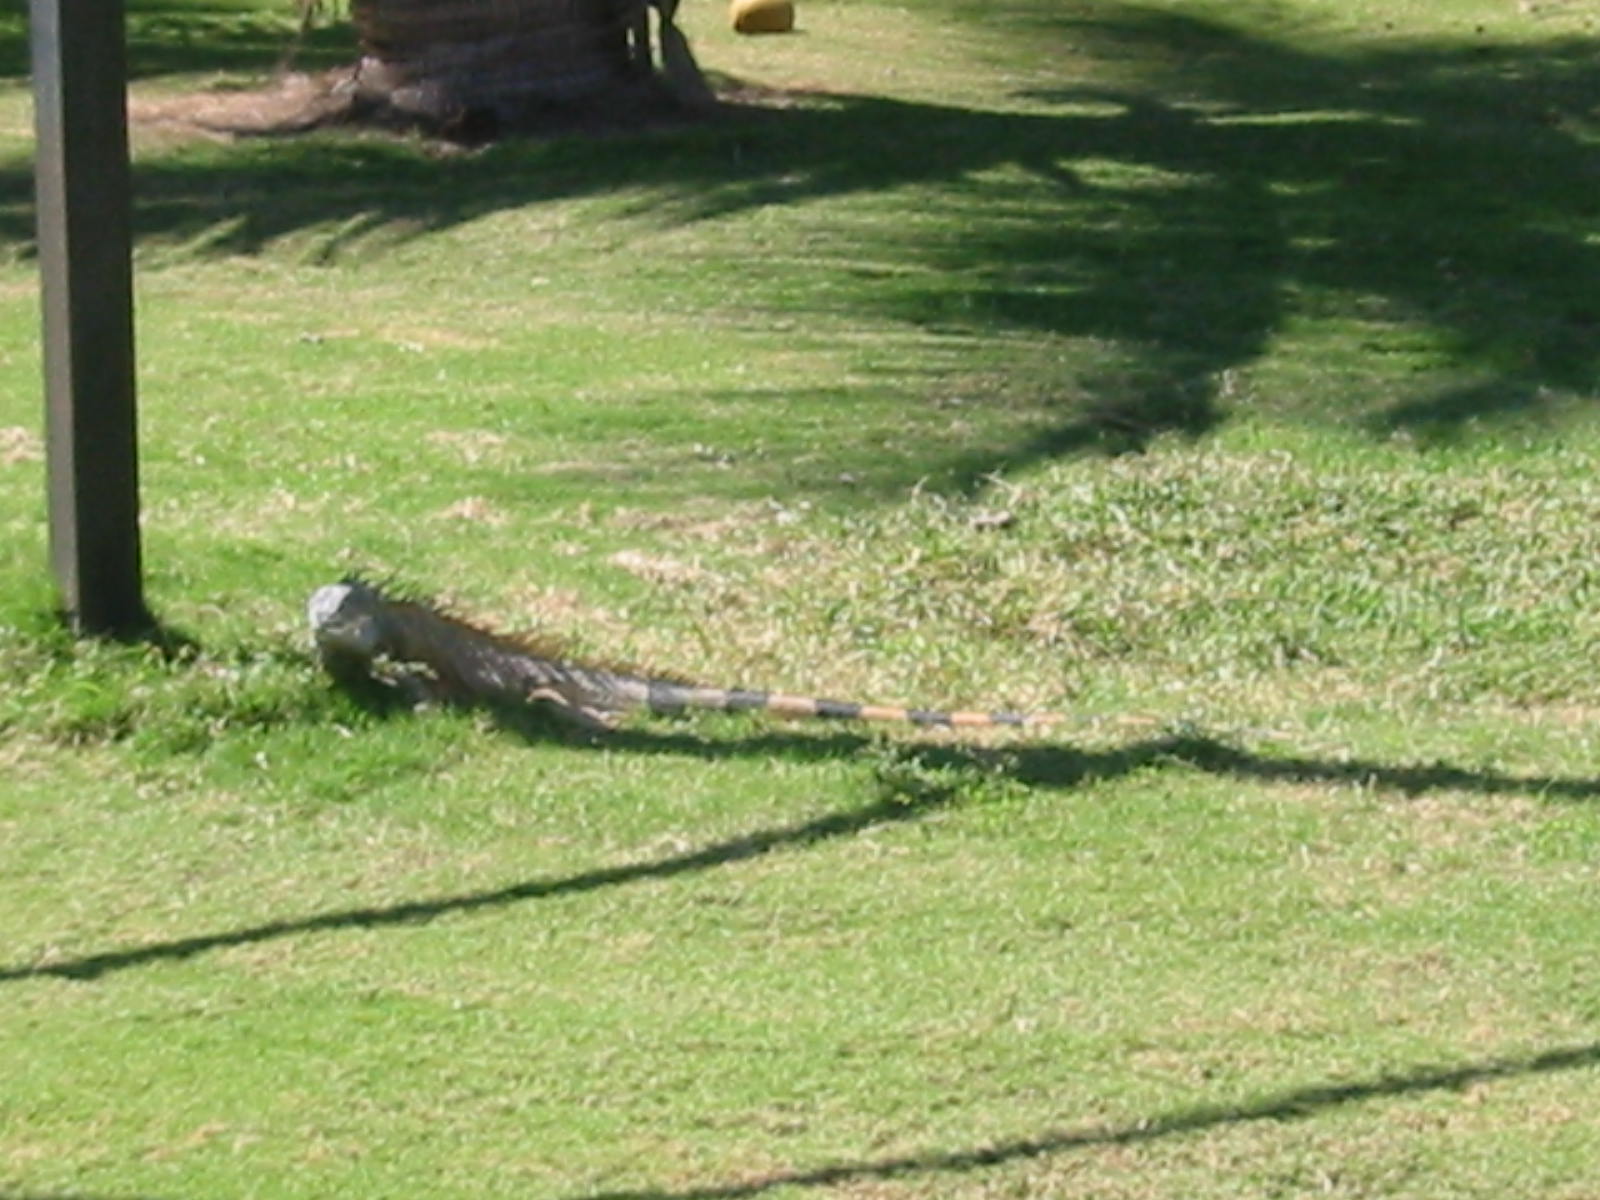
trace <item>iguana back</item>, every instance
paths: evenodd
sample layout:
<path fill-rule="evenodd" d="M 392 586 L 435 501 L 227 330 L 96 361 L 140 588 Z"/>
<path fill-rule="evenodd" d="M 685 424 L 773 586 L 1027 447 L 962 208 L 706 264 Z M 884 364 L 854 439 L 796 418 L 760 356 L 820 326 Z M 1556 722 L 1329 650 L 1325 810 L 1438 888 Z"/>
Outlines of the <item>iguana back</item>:
<path fill-rule="evenodd" d="M 373 673 L 384 662 L 403 668 L 398 681 L 421 697 L 461 703 L 542 703 L 587 727 L 609 727 L 620 712 L 634 708 L 669 714 L 689 709 L 769 712 L 793 716 L 904 722 L 921 726 L 975 727 L 1043 725 L 1061 721 L 1061 715 L 931 710 L 826 699 L 744 688 L 707 687 L 601 669 L 548 656 L 517 640 L 489 632 L 422 602 L 388 597 L 372 584 L 352 580 L 319 588 L 307 604 L 310 625 L 324 663 L 336 674 Z"/>

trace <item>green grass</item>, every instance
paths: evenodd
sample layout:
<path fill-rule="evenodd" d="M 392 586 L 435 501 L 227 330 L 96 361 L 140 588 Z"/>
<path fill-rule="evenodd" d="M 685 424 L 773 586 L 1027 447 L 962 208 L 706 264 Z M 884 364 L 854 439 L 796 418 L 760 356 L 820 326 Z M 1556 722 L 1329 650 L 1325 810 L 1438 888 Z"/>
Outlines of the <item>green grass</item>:
<path fill-rule="evenodd" d="M 713 123 L 504 143 L 468 153 L 360 131 L 222 142 L 147 123 L 135 130 L 145 547 L 158 639 L 77 643 L 59 627 L 46 574 L 24 18 L 0 14 L 0 1197 L 989 1197 L 1594 1196 L 1600 1013 L 1594 979 L 1600 629 L 1599 19 L 1579 3 L 802 2 L 797 37 L 736 40 L 713 3 L 684 16 L 705 66 L 753 105 Z M 381 711 L 323 680 L 301 629 L 306 594 L 352 568 L 397 576 L 491 622 L 692 677 L 891 702 L 1064 710 L 1058 732 L 973 739 L 736 719 L 638 720 L 600 744 L 478 713 Z M 271 0 L 141 0 L 129 12 L 136 101 L 252 86 L 273 71 L 293 23 Z M 334 26 L 302 48 L 313 68 L 350 54 Z"/>

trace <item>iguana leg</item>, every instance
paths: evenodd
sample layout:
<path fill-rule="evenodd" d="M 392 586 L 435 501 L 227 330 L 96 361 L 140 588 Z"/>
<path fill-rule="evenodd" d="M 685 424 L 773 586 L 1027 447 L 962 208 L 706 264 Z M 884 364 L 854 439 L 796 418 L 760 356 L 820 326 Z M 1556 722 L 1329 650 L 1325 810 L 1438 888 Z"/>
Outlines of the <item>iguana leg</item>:
<path fill-rule="evenodd" d="M 527 699 L 529 703 L 538 704 L 559 718 L 591 733 L 612 732 L 617 726 L 617 715 L 602 710 L 573 703 L 570 699 L 553 688 L 539 688 L 529 693 Z"/>
<path fill-rule="evenodd" d="M 365 676 L 370 682 L 398 693 L 404 703 L 413 708 L 420 708 L 448 704 L 452 699 L 451 691 L 436 674 L 422 666 L 379 658 L 369 663 Z"/>

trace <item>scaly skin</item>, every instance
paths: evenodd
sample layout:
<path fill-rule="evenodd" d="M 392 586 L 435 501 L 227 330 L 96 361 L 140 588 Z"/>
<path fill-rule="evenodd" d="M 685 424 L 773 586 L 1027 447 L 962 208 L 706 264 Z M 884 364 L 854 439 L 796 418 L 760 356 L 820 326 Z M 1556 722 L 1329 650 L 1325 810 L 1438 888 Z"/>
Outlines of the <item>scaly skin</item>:
<path fill-rule="evenodd" d="M 918 725 L 956 727 L 1031 726 L 1059 722 L 1059 714 L 947 712 L 858 703 L 743 689 L 704 687 L 607 671 L 542 656 L 514 640 L 496 635 L 417 602 L 387 597 L 372 585 L 354 580 L 320 588 L 309 598 L 308 617 L 322 660 L 336 676 L 371 674 L 382 662 L 405 665 L 396 681 L 420 697 L 462 703 L 541 703 L 586 728 L 610 728 L 622 711 L 642 708 L 665 714 L 690 709 L 773 712 L 785 715 L 904 722 Z"/>

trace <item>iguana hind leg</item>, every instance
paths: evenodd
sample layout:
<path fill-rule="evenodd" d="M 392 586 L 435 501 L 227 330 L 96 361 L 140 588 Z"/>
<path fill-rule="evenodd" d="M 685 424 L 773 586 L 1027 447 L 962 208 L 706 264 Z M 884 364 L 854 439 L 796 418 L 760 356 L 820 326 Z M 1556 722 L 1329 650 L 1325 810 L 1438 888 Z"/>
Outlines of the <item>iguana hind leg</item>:
<path fill-rule="evenodd" d="M 590 733 L 605 733 L 615 731 L 618 721 L 616 714 L 574 702 L 555 688 L 546 687 L 532 690 L 525 699 L 531 704 L 536 704 L 559 719 Z"/>

